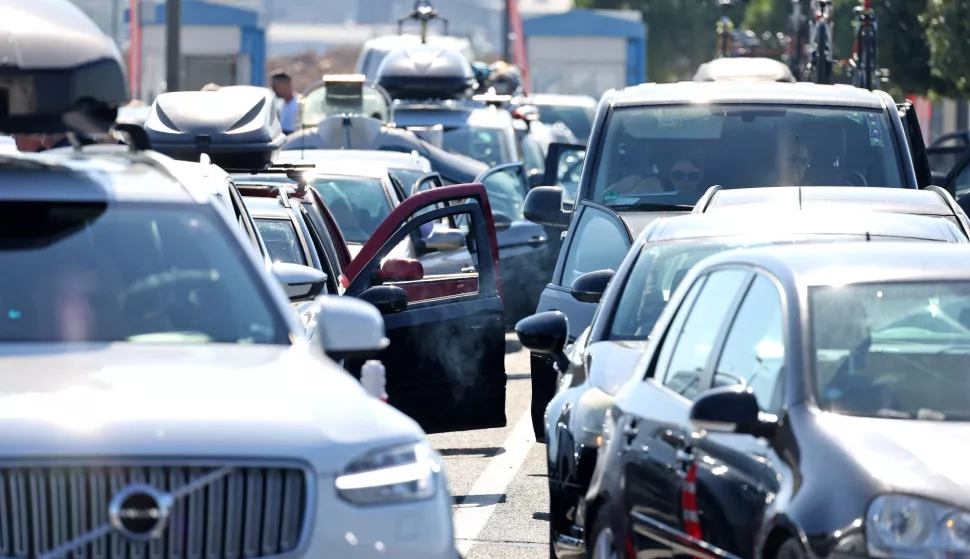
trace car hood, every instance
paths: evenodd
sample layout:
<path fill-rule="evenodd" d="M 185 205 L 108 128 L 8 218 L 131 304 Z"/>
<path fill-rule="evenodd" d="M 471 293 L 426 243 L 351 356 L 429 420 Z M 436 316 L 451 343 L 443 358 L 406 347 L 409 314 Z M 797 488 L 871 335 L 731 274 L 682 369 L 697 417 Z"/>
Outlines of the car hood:
<path fill-rule="evenodd" d="M 619 215 L 629 229 L 634 239 L 652 222 L 659 219 L 690 214 L 690 211 L 632 211 L 628 212 L 619 212 Z"/>
<path fill-rule="evenodd" d="M 900 492 L 916 494 L 970 508 L 970 471 L 965 467 L 970 454 L 964 445 L 955 442 L 970 439 L 970 423 L 871 418 L 848 416 L 822 412 L 818 419 L 819 426 L 830 434 L 830 438 L 870 476 L 884 485 L 884 492 Z"/>
<path fill-rule="evenodd" d="M 139 456 L 296 459 L 308 462 L 320 473 L 335 472 L 368 450 L 420 439 L 424 435 L 416 423 L 390 406 L 368 396 L 358 381 L 310 346 L 247 346 L 223 344 L 157 345 L 119 343 L 104 345 L 0 345 L 0 431 L 4 432 L 0 458 L 42 457 Z"/>
<path fill-rule="evenodd" d="M 648 343 L 645 339 L 631 341 L 603 341 L 590 344 L 587 350 L 590 381 L 596 380 L 596 385 L 604 389 L 607 394 L 615 394 L 624 383 L 632 377 Z"/>

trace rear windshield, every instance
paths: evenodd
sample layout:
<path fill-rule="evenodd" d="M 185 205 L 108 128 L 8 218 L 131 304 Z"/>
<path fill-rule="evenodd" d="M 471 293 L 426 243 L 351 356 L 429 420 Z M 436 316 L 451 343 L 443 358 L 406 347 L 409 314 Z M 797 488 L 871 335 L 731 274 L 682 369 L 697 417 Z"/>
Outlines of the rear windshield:
<path fill-rule="evenodd" d="M 599 151 L 591 193 L 593 200 L 617 208 L 656 205 L 693 205 L 711 185 L 721 185 L 724 189 L 777 186 L 875 186 L 899 188 L 905 185 L 890 122 L 885 112 L 845 108 L 766 105 L 703 105 L 696 106 L 635 107 L 616 109 L 608 121 L 604 145 Z"/>
<path fill-rule="evenodd" d="M 876 283 L 812 288 L 809 293 L 815 384 L 820 409 L 842 414 L 904 419 L 969 421 L 970 417 L 970 327 L 970 281 L 924 281 L 901 283 Z"/>
<path fill-rule="evenodd" d="M 246 247 L 235 240 L 214 208 L 202 205 L 7 202 L 0 204 L 0 324 L 0 342 L 140 342 L 289 344 L 289 331 L 255 270 Z"/>
<path fill-rule="evenodd" d="M 544 105 L 540 107 L 540 113 L 539 117 L 540 121 L 546 124 L 553 124 L 557 122 L 561 122 L 566 125 L 581 142 L 587 141 L 592 125 L 596 110 L 592 107 L 571 106 L 563 105 L 558 106 L 554 105 Z"/>
<path fill-rule="evenodd" d="M 307 261 L 294 224 L 290 219 L 254 218 L 258 230 L 263 240 L 270 257 L 273 262 L 307 265 Z"/>
<path fill-rule="evenodd" d="M 442 147 L 447 151 L 467 156 L 492 166 L 508 163 L 508 149 L 506 140 L 502 130 L 497 128 L 467 126 L 447 129 L 443 132 Z"/>

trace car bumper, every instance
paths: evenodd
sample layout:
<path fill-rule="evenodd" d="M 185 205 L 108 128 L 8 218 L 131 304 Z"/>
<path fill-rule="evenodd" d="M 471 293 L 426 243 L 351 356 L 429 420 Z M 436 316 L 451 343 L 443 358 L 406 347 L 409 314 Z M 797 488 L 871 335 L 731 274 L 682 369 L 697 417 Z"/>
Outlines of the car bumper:
<path fill-rule="evenodd" d="M 441 559 L 454 559 L 458 556 L 455 543 L 452 516 L 452 502 L 445 475 L 437 474 L 437 490 L 433 498 L 409 503 L 368 506 L 358 506 L 345 502 L 336 495 L 331 478 L 319 478 L 320 492 L 309 543 L 300 557 L 339 557 L 343 559 L 416 559 L 420 558 Z"/>

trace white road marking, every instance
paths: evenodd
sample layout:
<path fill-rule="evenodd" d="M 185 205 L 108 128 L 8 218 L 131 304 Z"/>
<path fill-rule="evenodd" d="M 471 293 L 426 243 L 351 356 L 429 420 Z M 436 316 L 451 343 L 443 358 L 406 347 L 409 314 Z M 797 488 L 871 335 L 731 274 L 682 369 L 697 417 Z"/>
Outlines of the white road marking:
<path fill-rule="evenodd" d="M 457 505 L 454 515 L 455 538 L 458 542 L 458 549 L 463 556 L 467 554 L 486 525 L 505 491 L 524 462 L 535 441 L 530 409 L 527 408 L 524 414 L 519 420 L 502 446 L 505 451 L 492 458 L 481 475 L 476 481 L 469 492 L 468 497 L 476 496 L 485 498 L 475 499 L 467 506 Z"/>

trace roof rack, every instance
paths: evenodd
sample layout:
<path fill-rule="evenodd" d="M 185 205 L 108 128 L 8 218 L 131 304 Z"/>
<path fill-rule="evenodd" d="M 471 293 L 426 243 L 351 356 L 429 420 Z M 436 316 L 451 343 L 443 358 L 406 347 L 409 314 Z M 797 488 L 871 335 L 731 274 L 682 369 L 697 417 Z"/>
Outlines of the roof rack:
<path fill-rule="evenodd" d="M 227 173 L 240 175 L 243 174 L 258 175 L 275 174 L 282 174 L 296 183 L 296 194 L 301 197 L 306 193 L 308 184 L 307 174 L 315 169 L 316 165 L 312 163 L 276 163 L 265 168 L 255 169 L 240 169 L 228 168 L 224 169 Z M 264 187 L 273 190 L 285 189 L 286 185 L 268 186 Z M 256 185 L 250 185 L 246 188 L 252 188 Z M 237 188 L 243 188 L 238 185 Z"/>

